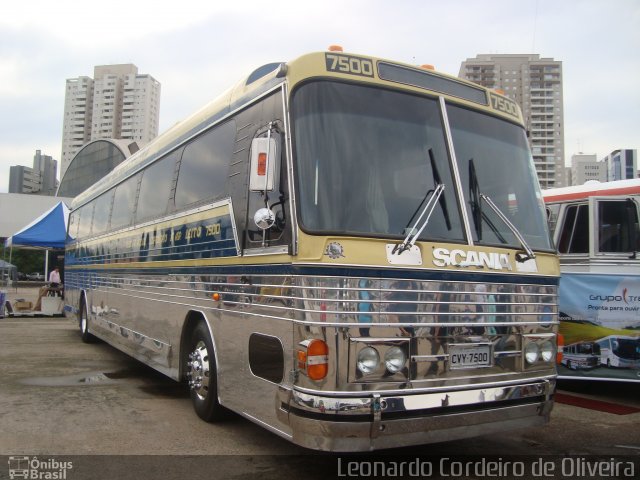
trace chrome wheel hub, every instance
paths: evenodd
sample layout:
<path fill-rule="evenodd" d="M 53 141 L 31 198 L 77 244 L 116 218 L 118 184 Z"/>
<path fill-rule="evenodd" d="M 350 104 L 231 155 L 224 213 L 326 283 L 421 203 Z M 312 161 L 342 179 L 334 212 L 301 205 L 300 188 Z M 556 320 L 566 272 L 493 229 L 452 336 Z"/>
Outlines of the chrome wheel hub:
<path fill-rule="evenodd" d="M 195 348 L 195 350 L 189 354 L 189 360 L 187 363 L 188 370 L 186 374 L 189 380 L 189 387 L 202 399 L 206 398 L 209 388 L 210 371 L 209 356 L 205 343 L 203 341 L 199 341 Z"/>

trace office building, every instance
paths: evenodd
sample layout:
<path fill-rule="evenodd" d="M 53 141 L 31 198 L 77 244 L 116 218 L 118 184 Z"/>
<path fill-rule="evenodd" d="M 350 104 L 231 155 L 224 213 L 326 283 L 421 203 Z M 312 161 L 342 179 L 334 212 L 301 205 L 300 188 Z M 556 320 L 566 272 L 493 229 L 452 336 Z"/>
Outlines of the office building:
<path fill-rule="evenodd" d="M 480 54 L 462 62 L 459 77 L 472 81 L 486 87 L 504 91 L 505 95 L 517 102 L 522 110 L 537 173 L 542 189 L 566 186 L 564 159 L 564 131 L 562 77 L 562 62 L 547 58 L 541 58 L 536 54 Z"/>
<path fill-rule="evenodd" d="M 57 177 L 57 168 L 58 162 L 51 157 L 52 156 L 42 154 L 41 150 L 36 150 L 33 162 L 33 169 L 40 173 L 41 179 L 40 190 L 41 194 L 48 195 L 55 195 L 58 184 Z"/>
<path fill-rule="evenodd" d="M 61 173 L 63 176 L 72 159 L 82 146 L 92 140 L 101 139 L 123 139 L 135 142 L 140 148 L 157 136 L 159 127 L 159 116 L 161 87 L 159 82 L 149 75 L 138 73 L 138 68 L 132 64 L 98 66 L 94 67 L 94 78 L 84 76 L 67 80 L 63 126 L 62 157 Z"/>
<path fill-rule="evenodd" d="M 586 154 L 580 153 L 572 155 L 571 160 L 571 180 L 567 184 L 574 185 L 582 185 L 588 181 L 607 182 L 607 167 L 606 162 L 598 161 L 596 154 Z"/>
<path fill-rule="evenodd" d="M 607 167 L 609 181 L 638 178 L 637 150 L 633 149 L 620 149 L 612 152 L 604 158 L 603 162 L 605 162 Z"/>
<path fill-rule="evenodd" d="M 23 193 L 30 194 L 39 192 L 41 181 L 41 174 L 30 167 L 17 165 L 10 167 L 9 188 L 7 193 Z"/>
<path fill-rule="evenodd" d="M 19 165 L 10 167 L 9 189 L 9 193 L 15 193 L 36 194 L 52 196 L 55 195 L 58 184 L 57 179 L 57 160 L 54 160 L 51 156 L 42 154 L 41 150 L 36 150 L 33 161 L 33 168 Z"/>

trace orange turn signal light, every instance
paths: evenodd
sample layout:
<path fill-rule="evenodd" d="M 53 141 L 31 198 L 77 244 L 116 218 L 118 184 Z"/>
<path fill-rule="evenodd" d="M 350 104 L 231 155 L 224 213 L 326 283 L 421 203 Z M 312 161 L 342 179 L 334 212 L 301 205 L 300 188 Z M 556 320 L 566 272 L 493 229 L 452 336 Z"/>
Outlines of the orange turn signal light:
<path fill-rule="evenodd" d="M 343 52 L 343 47 L 339 45 L 330 45 L 328 48 L 329 51 L 334 52 Z"/>
<path fill-rule="evenodd" d="M 429 64 L 422 64 L 424 65 L 420 65 L 421 70 L 422 69 L 429 70 L 435 70 L 435 67 L 433 65 Z"/>
<path fill-rule="evenodd" d="M 563 357 L 563 348 L 565 344 L 564 337 L 564 335 L 558 333 L 557 338 L 557 349 L 556 362 L 558 365 L 561 364 Z"/>
<path fill-rule="evenodd" d="M 311 339 L 299 343 L 300 348 L 296 351 L 298 369 L 307 375 L 311 380 L 320 380 L 326 377 L 328 373 L 328 355 L 329 351 L 328 346 L 323 340 L 317 339 Z"/>
<path fill-rule="evenodd" d="M 219 301 L 221 298 L 220 294 L 216 292 L 217 293 L 213 293 L 211 297 L 214 301 Z"/>

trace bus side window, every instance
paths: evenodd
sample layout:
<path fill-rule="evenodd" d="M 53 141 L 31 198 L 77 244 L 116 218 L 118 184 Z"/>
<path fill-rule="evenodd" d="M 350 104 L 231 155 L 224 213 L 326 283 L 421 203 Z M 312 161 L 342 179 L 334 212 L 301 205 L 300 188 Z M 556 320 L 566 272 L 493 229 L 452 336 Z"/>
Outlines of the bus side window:
<path fill-rule="evenodd" d="M 185 147 L 180 164 L 175 194 L 175 205 L 176 209 L 201 203 L 207 200 L 218 200 L 227 196 L 227 183 L 236 133 L 236 122 L 232 120 L 217 126 L 198 137 Z"/>
<path fill-rule="evenodd" d="M 115 229 L 130 225 L 132 223 L 137 191 L 139 175 L 135 175 L 116 187 L 111 216 L 110 227 Z"/>
<path fill-rule="evenodd" d="M 561 234 L 558 244 L 558 249 L 559 253 L 567 253 L 572 254 L 585 253 L 589 253 L 589 228 L 588 205 L 572 205 L 567 207 L 562 227 Z"/>
<path fill-rule="evenodd" d="M 142 174 L 139 197 L 136 213 L 136 223 L 145 219 L 160 216 L 167 212 L 169 199 L 174 182 L 175 168 L 176 161 L 180 158 L 182 150 L 178 150 L 147 167 Z"/>
<path fill-rule="evenodd" d="M 598 251 L 602 253 L 618 253 L 635 251 L 637 248 L 637 235 L 636 231 L 638 223 L 638 218 L 635 203 L 625 200 L 620 200 L 616 201 L 598 201 Z"/>

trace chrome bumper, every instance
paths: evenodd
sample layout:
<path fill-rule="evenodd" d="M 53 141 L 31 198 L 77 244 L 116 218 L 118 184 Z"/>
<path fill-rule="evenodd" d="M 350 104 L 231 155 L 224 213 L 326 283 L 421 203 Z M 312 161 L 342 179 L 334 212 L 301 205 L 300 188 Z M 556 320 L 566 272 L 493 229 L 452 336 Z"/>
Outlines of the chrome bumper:
<path fill-rule="evenodd" d="M 291 428 L 294 443 L 317 450 L 350 452 L 371 450 L 446 441 L 519 428 L 542 425 L 548 422 L 553 403 L 553 395 L 555 388 L 555 377 L 525 384 L 432 393 L 423 393 L 396 395 L 384 395 L 373 393 L 366 397 L 346 397 L 314 395 L 293 390 L 280 390 L 278 417 Z"/>

